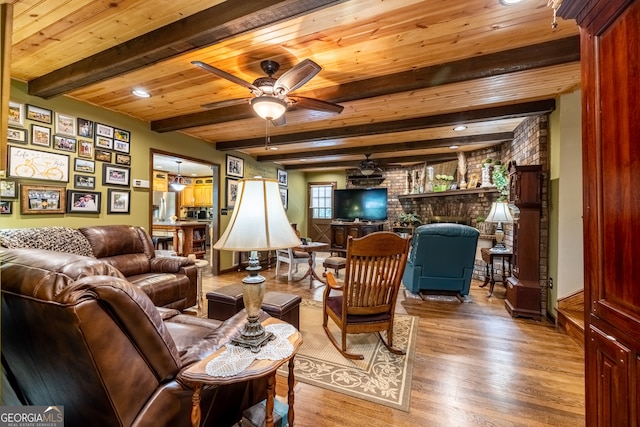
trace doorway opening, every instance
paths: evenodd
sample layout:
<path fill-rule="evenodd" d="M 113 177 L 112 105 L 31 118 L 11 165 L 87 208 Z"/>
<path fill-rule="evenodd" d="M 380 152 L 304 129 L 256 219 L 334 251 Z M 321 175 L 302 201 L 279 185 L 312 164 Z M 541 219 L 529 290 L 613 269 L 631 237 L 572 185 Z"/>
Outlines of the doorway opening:
<path fill-rule="evenodd" d="M 166 237 L 168 226 L 174 225 L 187 227 L 196 223 L 204 227 L 198 227 L 198 236 L 204 229 L 204 244 L 198 246 L 184 247 L 192 242 L 192 236 L 185 238 L 184 233 L 180 234 L 180 227 L 175 227 L 175 239 L 166 239 L 177 244 L 172 249 L 181 255 L 187 256 L 191 252 L 199 258 L 207 260 L 212 274 L 219 274 L 219 257 L 215 256 L 212 247 L 219 234 L 219 217 L 220 165 L 180 154 L 151 149 L 150 165 L 152 181 L 150 185 L 151 193 L 149 211 L 152 236 Z M 178 181 L 185 185 L 180 186 L 170 185 Z"/>

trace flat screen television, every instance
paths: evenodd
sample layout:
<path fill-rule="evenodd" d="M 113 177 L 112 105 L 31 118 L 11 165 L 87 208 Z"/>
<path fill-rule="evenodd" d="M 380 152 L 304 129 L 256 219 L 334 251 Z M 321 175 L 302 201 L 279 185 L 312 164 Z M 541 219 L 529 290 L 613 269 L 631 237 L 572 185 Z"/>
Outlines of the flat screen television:
<path fill-rule="evenodd" d="M 372 189 L 346 189 L 334 190 L 334 220 L 352 221 L 356 219 L 367 221 L 382 221 L 387 219 L 387 188 L 376 188 Z"/>

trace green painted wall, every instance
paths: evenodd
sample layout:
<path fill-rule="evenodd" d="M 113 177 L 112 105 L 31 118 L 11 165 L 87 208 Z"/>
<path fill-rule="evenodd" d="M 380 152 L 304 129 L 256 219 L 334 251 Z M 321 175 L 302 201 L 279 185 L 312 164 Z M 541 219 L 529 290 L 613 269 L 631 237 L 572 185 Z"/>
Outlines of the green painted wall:
<path fill-rule="evenodd" d="M 556 317 L 557 300 L 584 289 L 583 241 L 582 160 L 581 108 L 581 91 L 560 96 L 557 103 L 557 109 L 550 116 L 550 173 L 549 258 L 549 278 L 553 280 L 553 288 L 549 289 L 547 312 Z"/>
<path fill-rule="evenodd" d="M 28 95 L 25 82 L 12 81 L 10 101 L 33 105 L 68 115 L 87 119 L 131 132 L 130 153 L 132 161 L 130 179 L 150 180 L 150 149 L 154 149 L 206 160 L 220 166 L 220 176 L 216 177 L 219 188 L 219 206 L 224 207 L 226 203 L 225 194 L 225 161 L 227 153 L 217 151 L 213 145 L 177 132 L 159 133 L 150 131 L 148 123 L 138 120 L 65 97 L 58 97 L 46 100 Z M 58 226 L 82 227 L 98 224 L 124 224 L 141 226 L 149 229 L 150 213 L 150 189 L 129 187 L 131 191 L 130 214 L 107 214 L 107 188 L 127 188 L 102 185 L 102 162 L 96 161 L 94 175 L 96 179 L 96 187 L 94 191 L 102 192 L 103 200 L 100 214 L 68 214 L 24 215 L 20 214 L 19 199 L 14 200 L 13 214 L 0 216 L 0 227 L 7 228 Z M 54 185 L 73 189 L 73 160 L 77 155 L 31 144 L 31 125 L 37 122 L 27 120 L 24 127 L 29 132 L 28 145 L 11 144 L 25 148 L 70 155 L 69 183 L 37 180 L 17 179 L 18 182 L 33 185 Z M 272 163 L 259 163 L 249 156 L 233 151 L 232 155 L 245 159 L 245 178 L 259 175 L 269 178 L 277 178 L 276 165 Z M 290 184 L 296 192 L 305 187 L 303 174 L 299 172 L 289 173 Z M 303 222 L 305 213 L 302 205 L 295 202 L 289 212 L 293 222 Z M 220 252 L 220 269 L 224 270 L 233 267 L 232 252 Z M 229 215 L 220 215 L 220 231 L 224 230 L 228 222 Z M 44 125 L 52 127 L 52 134 L 55 130 L 55 125 Z"/>

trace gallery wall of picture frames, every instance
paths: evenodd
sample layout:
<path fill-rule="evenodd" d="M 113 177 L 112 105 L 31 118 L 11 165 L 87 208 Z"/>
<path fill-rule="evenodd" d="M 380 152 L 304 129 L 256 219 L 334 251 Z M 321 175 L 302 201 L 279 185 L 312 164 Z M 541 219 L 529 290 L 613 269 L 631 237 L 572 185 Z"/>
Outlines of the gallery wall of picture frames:
<path fill-rule="evenodd" d="M 14 209 L 22 214 L 46 214 L 99 213 L 104 199 L 107 214 L 129 214 L 130 192 L 130 174 L 131 160 L 130 147 L 132 136 L 130 131 L 99 121 L 74 116 L 61 111 L 55 111 L 40 106 L 10 101 L 9 106 L 7 137 L 9 143 L 7 153 L 8 158 L 7 179 L 0 181 L 0 215 L 13 214 Z M 118 189 L 105 188 L 103 193 L 95 190 L 98 178 L 104 187 L 114 186 Z M 26 183 L 22 180 L 51 181 L 51 185 Z M 19 203 L 20 209 L 14 207 L 14 203 Z"/>

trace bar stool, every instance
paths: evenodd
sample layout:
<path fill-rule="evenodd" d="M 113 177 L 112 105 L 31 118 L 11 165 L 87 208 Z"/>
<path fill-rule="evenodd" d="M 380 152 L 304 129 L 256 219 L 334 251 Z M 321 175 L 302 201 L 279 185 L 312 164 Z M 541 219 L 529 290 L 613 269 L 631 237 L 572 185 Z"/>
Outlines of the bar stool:
<path fill-rule="evenodd" d="M 203 269 L 209 264 L 207 260 L 202 259 L 198 259 L 194 262 L 197 269 L 197 308 L 199 309 L 201 308 L 202 292 L 202 273 Z"/>
<path fill-rule="evenodd" d="M 152 237 L 152 240 L 154 244 L 154 248 L 157 249 L 169 250 L 169 244 L 173 245 L 173 237 L 161 237 L 155 236 L 157 237 Z"/>

